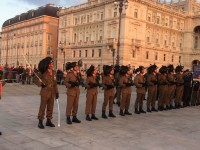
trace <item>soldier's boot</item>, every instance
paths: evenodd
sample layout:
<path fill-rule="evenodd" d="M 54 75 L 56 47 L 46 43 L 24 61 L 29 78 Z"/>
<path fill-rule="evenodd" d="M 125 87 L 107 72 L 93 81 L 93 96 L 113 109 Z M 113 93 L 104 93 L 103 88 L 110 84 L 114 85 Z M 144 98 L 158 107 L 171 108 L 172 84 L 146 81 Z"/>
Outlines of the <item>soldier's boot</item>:
<path fill-rule="evenodd" d="M 120 109 L 120 114 L 119 112 L 120 116 L 125 116 L 125 115 L 122 109 Z"/>
<path fill-rule="evenodd" d="M 73 116 L 72 121 L 73 122 L 77 123 L 81 123 L 81 121 L 75 116 Z"/>
<path fill-rule="evenodd" d="M 117 104 L 120 108 L 120 102 L 117 102 Z"/>
<path fill-rule="evenodd" d="M 103 112 L 102 110 L 102 118 L 107 119 L 107 117 L 104 110 Z"/>
<path fill-rule="evenodd" d="M 110 110 L 109 113 L 109 115 L 107 116 L 115 118 L 117 116 L 114 115 L 112 110 Z"/>
<path fill-rule="evenodd" d="M 152 107 L 151 111 L 158 112 L 158 110 L 153 107 Z"/>
<path fill-rule="evenodd" d="M 66 119 L 66 123 L 68 124 L 72 124 L 72 122 L 70 117 L 69 115 Z"/>
<path fill-rule="evenodd" d="M 140 114 L 141 113 L 146 113 L 142 108 L 141 106 L 139 109 Z"/>
<path fill-rule="evenodd" d="M 92 121 L 92 120 L 89 115 L 86 115 L 86 120 L 88 121 Z"/>
<path fill-rule="evenodd" d="M 138 108 L 135 108 L 135 114 L 140 114 L 140 111 L 139 113 Z"/>
<path fill-rule="evenodd" d="M 164 109 L 164 107 L 163 106 L 159 106 L 158 109 L 159 111 L 163 111 Z"/>
<path fill-rule="evenodd" d="M 147 112 L 151 112 L 151 110 L 148 106 L 147 111 Z"/>
<path fill-rule="evenodd" d="M 124 114 L 127 115 L 132 115 L 132 113 L 131 113 L 127 110 L 126 109 Z"/>
<path fill-rule="evenodd" d="M 38 128 L 43 129 L 45 128 L 43 124 L 43 120 L 39 120 L 38 127 Z"/>
<path fill-rule="evenodd" d="M 0 132 L 0 135 L 2 135 L 2 132 Z"/>
<path fill-rule="evenodd" d="M 50 119 L 47 119 L 46 126 L 52 127 L 56 127 L 55 126 L 51 121 Z"/>
<path fill-rule="evenodd" d="M 170 110 L 170 108 L 167 104 L 166 106 L 166 110 Z"/>
<path fill-rule="evenodd" d="M 99 120 L 98 119 L 95 115 L 96 114 L 92 114 L 91 119 L 95 120 Z"/>
<path fill-rule="evenodd" d="M 170 108 L 170 109 L 174 109 L 174 107 L 171 103 Z"/>

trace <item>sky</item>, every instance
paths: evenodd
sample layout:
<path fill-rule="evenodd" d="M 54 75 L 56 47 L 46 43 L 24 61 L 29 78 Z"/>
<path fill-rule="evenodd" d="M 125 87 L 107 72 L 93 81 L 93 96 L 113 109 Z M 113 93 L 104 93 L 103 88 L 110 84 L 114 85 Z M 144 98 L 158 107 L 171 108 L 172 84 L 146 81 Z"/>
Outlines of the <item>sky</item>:
<path fill-rule="evenodd" d="M 5 21 L 11 18 L 15 17 L 15 16 L 28 11 L 29 10 L 33 9 L 37 9 L 38 7 L 43 6 L 49 3 L 55 4 L 62 7 L 67 7 L 71 6 L 76 5 L 87 2 L 87 0 L 1 0 L 0 3 L 0 32 L 2 27 L 2 26 Z M 168 2 L 172 0 L 167 0 Z M 177 1 L 179 0 L 175 0 L 173 1 Z M 163 1 L 165 0 L 160 0 Z"/>
<path fill-rule="evenodd" d="M 15 16 L 28 11 L 29 10 L 33 9 L 37 9 L 38 7 L 43 6 L 50 3 L 53 4 L 55 4 L 62 7 L 67 7 L 71 6 L 76 5 L 87 2 L 87 0 L 0 0 L 0 32 L 2 27 L 2 26 L 5 21 L 11 18 L 15 17 Z"/>

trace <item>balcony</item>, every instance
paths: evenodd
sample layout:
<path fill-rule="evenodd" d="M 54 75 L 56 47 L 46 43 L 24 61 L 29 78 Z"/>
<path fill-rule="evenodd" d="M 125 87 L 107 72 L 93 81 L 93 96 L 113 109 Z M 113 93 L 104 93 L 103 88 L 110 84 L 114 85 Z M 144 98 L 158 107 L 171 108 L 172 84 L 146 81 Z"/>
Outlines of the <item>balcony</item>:
<path fill-rule="evenodd" d="M 82 42 L 70 43 L 69 48 L 81 48 L 88 47 L 99 46 L 103 46 L 104 43 L 103 40 L 99 40 L 97 41 L 90 41 Z"/>
<path fill-rule="evenodd" d="M 140 47 L 141 45 L 141 40 L 136 39 L 132 39 L 132 45 L 135 46 Z"/>

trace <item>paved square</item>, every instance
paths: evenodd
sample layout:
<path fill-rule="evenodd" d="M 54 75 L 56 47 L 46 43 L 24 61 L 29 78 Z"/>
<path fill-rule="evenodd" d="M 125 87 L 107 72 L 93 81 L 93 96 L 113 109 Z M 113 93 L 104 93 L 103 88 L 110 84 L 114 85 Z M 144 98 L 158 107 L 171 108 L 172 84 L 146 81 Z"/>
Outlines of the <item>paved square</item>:
<path fill-rule="evenodd" d="M 37 116 L 40 100 L 39 94 L 40 88 L 34 85 L 23 85 L 13 83 L 15 84 L 7 84 L 3 90 L 3 97 L 0 103 L 0 130 L 3 134 L 0 138 L 0 150 L 61 150 L 134 150 L 199 150 L 200 132 L 200 106 L 190 107 L 167 111 L 137 115 L 127 116 L 123 117 L 119 116 L 119 110 L 118 106 L 114 105 L 114 112 L 117 116 L 116 118 L 102 119 L 101 116 L 101 111 L 103 100 L 103 94 L 101 90 L 98 96 L 97 111 L 96 115 L 100 119 L 97 121 L 93 121 L 89 122 L 85 120 L 85 90 L 82 88 L 79 105 L 78 118 L 82 121 L 81 124 L 77 124 L 67 125 L 65 122 L 66 96 L 66 88 L 63 86 L 59 86 L 60 97 L 61 121 L 61 127 L 51 128 L 47 127 L 43 130 L 37 128 L 38 121 Z M 134 113 L 134 102 L 136 94 L 134 88 L 133 91 L 131 101 L 130 112 Z M 55 102 L 53 123 L 57 124 L 57 105 Z"/>

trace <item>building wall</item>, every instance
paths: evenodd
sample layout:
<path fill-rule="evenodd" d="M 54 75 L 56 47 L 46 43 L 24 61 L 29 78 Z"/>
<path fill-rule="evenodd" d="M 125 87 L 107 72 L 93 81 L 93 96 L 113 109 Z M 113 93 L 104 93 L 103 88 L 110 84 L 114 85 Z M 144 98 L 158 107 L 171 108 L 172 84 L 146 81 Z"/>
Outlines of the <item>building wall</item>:
<path fill-rule="evenodd" d="M 136 67 L 140 65 L 148 66 L 151 64 L 156 63 L 158 66 L 165 65 L 172 63 L 175 65 L 181 64 L 181 47 L 183 44 L 183 32 L 185 24 L 185 16 L 183 11 L 173 8 L 173 5 L 167 5 L 153 1 L 141 0 L 142 1 L 133 0 L 129 0 L 128 10 L 124 9 L 122 13 L 121 25 L 120 46 L 119 50 L 120 64 L 127 65 L 129 64 Z M 59 40 L 62 41 L 64 36 L 72 37 L 67 39 L 65 47 L 66 54 L 66 58 L 65 62 L 70 61 L 76 61 L 82 58 L 85 68 L 89 67 L 91 64 L 102 67 L 105 64 L 113 64 L 113 47 L 115 50 L 114 63 L 116 62 L 119 20 L 119 14 L 118 9 L 116 17 L 114 14 L 114 0 L 94 0 L 87 3 L 61 10 L 60 13 Z M 103 30 L 102 41 L 99 41 L 99 38 L 94 38 L 93 34 L 97 34 L 97 30 Z M 63 26 L 63 22 L 66 18 L 72 20 L 70 25 Z M 81 33 L 86 35 L 87 30 L 91 34 L 89 40 L 86 40 L 86 36 L 82 36 Z M 65 61 L 61 52 L 58 56 L 60 63 Z M 103 13 L 103 19 L 100 18 L 95 20 L 99 14 Z M 91 57 L 92 48 L 95 50 L 95 57 Z M 93 16 L 91 21 L 87 22 L 87 16 Z M 86 18 L 86 22 L 81 23 L 81 17 Z M 101 57 L 98 57 L 98 50 L 101 49 Z M 85 56 L 86 49 L 88 52 L 88 57 Z M 79 57 L 79 53 L 81 50 L 81 57 Z M 157 17 L 161 19 L 157 22 Z M 76 41 L 74 41 L 75 35 L 76 33 Z M 74 50 L 76 55 L 73 57 Z"/>

